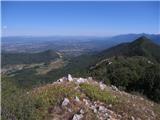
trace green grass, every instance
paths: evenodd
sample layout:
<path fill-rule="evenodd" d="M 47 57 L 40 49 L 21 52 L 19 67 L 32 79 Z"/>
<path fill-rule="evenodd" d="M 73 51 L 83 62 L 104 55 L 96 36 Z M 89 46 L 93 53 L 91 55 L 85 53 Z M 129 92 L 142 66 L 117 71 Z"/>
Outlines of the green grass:
<path fill-rule="evenodd" d="M 56 84 L 58 85 L 52 85 L 43 87 L 38 90 L 38 89 L 32 93 L 31 92 L 31 97 L 34 102 L 32 103 L 35 103 L 34 106 L 37 112 L 37 116 L 41 117 L 42 119 L 47 116 L 49 115 L 48 112 L 48 108 L 53 107 L 56 105 L 61 105 L 62 102 L 65 97 L 71 99 L 72 99 L 76 96 L 80 97 L 80 93 L 79 93 L 75 90 L 74 89 L 75 85 L 71 83 L 70 84 L 60 85 Z"/>
<path fill-rule="evenodd" d="M 1 112 L 2 118 L 2 120 L 14 119 L 21 120 L 25 120 L 30 119 L 28 120 L 32 120 L 37 116 L 33 116 L 36 115 L 34 111 L 34 105 L 32 101 L 32 99 L 28 98 L 30 97 L 26 95 L 26 91 L 21 89 L 17 87 L 11 79 L 7 77 L 2 77 L 2 92 L 1 96 L 2 104 L 1 102 L 2 110 L 2 114 Z"/>
<path fill-rule="evenodd" d="M 97 86 L 85 83 L 81 84 L 80 85 L 80 86 L 83 92 L 92 100 L 98 100 L 102 102 L 108 103 L 112 103 L 113 104 L 117 102 L 116 98 L 109 93 L 109 92 L 105 90 L 103 91 Z"/>
<path fill-rule="evenodd" d="M 61 85 L 47 85 L 38 89 L 37 89 L 32 92 L 32 91 L 27 94 L 27 91 L 22 89 L 18 88 L 10 78 L 3 77 L 2 80 L 2 120 L 12 119 L 23 120 L 44 120 L 48 115 L 48 109 L 51 107 L 53 107 L 58 104 L 59 105 L 61 105 L 61 103 L 65 97 L 71 99 L 77 96 L 80 98 L 80 93 L 79 93 L 75 90 L 74 89 L 75 85 L 73 83 Z"/>

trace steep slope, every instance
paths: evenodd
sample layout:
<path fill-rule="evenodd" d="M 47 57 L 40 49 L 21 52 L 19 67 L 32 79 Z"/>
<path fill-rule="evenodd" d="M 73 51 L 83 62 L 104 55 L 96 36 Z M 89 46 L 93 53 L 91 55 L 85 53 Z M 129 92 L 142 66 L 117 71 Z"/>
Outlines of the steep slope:
<path fill-rule="evenodd" d="M 121 44 L 106 50 L 98 54 L 99 58 L 103 59 L 107 57 L 118 56 L 125 56 L 129 57 L 134 56 L 143 56 L 151 59 L 160 62 L 160 56 L 159 52 L 160 50 L 160 46 L 154 43 L 149 39 L 143 36 L 130 43 L 123 43 Z"/>
<path fill-rule="evenodd" d="M 48 62 L 52 60 L 54 60 L 58 58 L 59 58 L 59 56 L 56 52 L 51 50 L 47 50 L 47 51 L 36 53 L 2 53 L 2 57 L 1 55 L 2 61 L 2 67 L 6 65 L 21 64 L 28 64 L 35 63 Z"/>
<path fill-rule="evenodd" d="M 160 102 L 160 78 L 160 64 L 156 63 L 153 62 L 144 57 L 126 57 L 120 56 L 122 57 L 114 57 L 103 60 L 103 62 L 98 62 L 94 67 L 93 65 L 90 69 L 90 75 L 98 79 L 102 80 L 107 84 L 113 84 L 126 90 L 132 92 L 130 91 L 135 91 L 140 92 L 140 93 L 145 95 L 155 101 Z"/>
<path fill-rule="evenodd" d="M 153 120 L 159 120 L 160 116 L 160 105 L 150 101 L 140 96 L 132 95 L 118 89 L 114 86 L 107 86 L 101 82 L 96 81 L 90 77 L 86 78 L 74 78 L 70 75 L 67 77 L 63 77 L 51 84 L 48 84 L 34 89 L 22 94 L 15 94 L 19 96 L 15 99 L 16 97 L 12 100 L 6 97 L 10 96 L 15 93 L 15 88 L 11 86 L 11 89 L 4 89 L 3 93 L 9 92 L 10 90 L 10 95 L 7 94 L 2 94 L 2 98 L 3 102 L 2 107 L 2 118 L 11 119 L 19 119 L 52 120 L 107 120 L 138 120 L 144 120 L 148 119 Z M 4 86 L 6 81 L 6 80 L 2 82 Z M 9 85 L 8 83 L 5 85 Z M 16 109 L 12 108 L 16 107 Z"/>
<path fill-rule="evenodd" d="M 130 43 L 121 44 L 119 45 L 104 51 L 98 55 L 99 60 L 94 66 L 90 67 L 90 73 L 92 76 L 102 80 L 107 84 L 113 84 L 124 89 L 128 91 L 137 91 L 158 102 L 160 102 L 160 91 L 160 63 L 160 53 L 159 55 L 160 50 L 160 46 L 159 46 L 155 44 L 150 40 L 145 37 L 141 37 L 136 40 Z"/>

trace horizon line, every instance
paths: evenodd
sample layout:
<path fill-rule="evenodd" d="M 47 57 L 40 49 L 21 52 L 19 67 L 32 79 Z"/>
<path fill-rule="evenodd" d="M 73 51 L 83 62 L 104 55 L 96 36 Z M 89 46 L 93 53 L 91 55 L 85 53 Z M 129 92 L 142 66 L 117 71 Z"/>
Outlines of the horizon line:
<path fill-rule="evenodd" d="M 134 34 L 132 35 L 136 34 L 140 34 L 155 35 L 160 35 L 160 33 L 122 33 L 122 34 L 108 35 L 3 35 L 5 36 L 1 35 L 1 38 L 6 37 L 109 37 L 121 35 L 129 35 Z"/>

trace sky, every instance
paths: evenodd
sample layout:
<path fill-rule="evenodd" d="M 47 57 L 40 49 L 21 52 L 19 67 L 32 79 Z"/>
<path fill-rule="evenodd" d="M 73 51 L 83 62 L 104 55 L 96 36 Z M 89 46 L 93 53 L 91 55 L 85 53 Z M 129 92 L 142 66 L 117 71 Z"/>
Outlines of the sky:
<path fill-rule="evenodd" d="M 3 1 L 1 5 L 1 11 L 2 22 L 1 24 L 2 36 L 24 36 L 28 35 L 35 36 L 53 36 L 57 35 L 68 36 L 108 36 L 120 34 L 137 33 L 146 33 L 155 34 L 160 33 L 159 30 L 160 3 L 160 2 L 135 1 L 133 2 L 126 1 L 124 2 L 113 1 L 111 2 L 107 1 L 95 2 L 64 2 L 57 2 L 51 1 L 45 2 L 21 1 L 17 2 L 13 1 Z"/>

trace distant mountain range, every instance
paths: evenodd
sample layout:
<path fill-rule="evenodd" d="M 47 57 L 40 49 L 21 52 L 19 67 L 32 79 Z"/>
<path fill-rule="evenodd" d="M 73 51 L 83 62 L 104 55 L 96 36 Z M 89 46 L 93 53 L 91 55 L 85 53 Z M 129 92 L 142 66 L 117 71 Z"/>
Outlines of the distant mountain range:
<path fill-rule="evenodd" d="M 131 42 L 141 36 L 145 36 L 150 39 L 157 44 L 160 44 L 160 34 L 147 34 L 141 33 L 143 34 L 128 34 L 120 35 L 109 37 L 96 37 L 92 36 L 88 37 L 84 36 L 60 36 L 40 37 L 2 37 L 2 51 L 13 52 L 37 52 L 44 51 L 50 49 L 63 52 L 67 54 L 70 54 L 71 56 L 76 54 L 79 55 L 88 52 L 92 52 L 99 51 L 112 47 L 121 43 L 127 42 Z"/>

